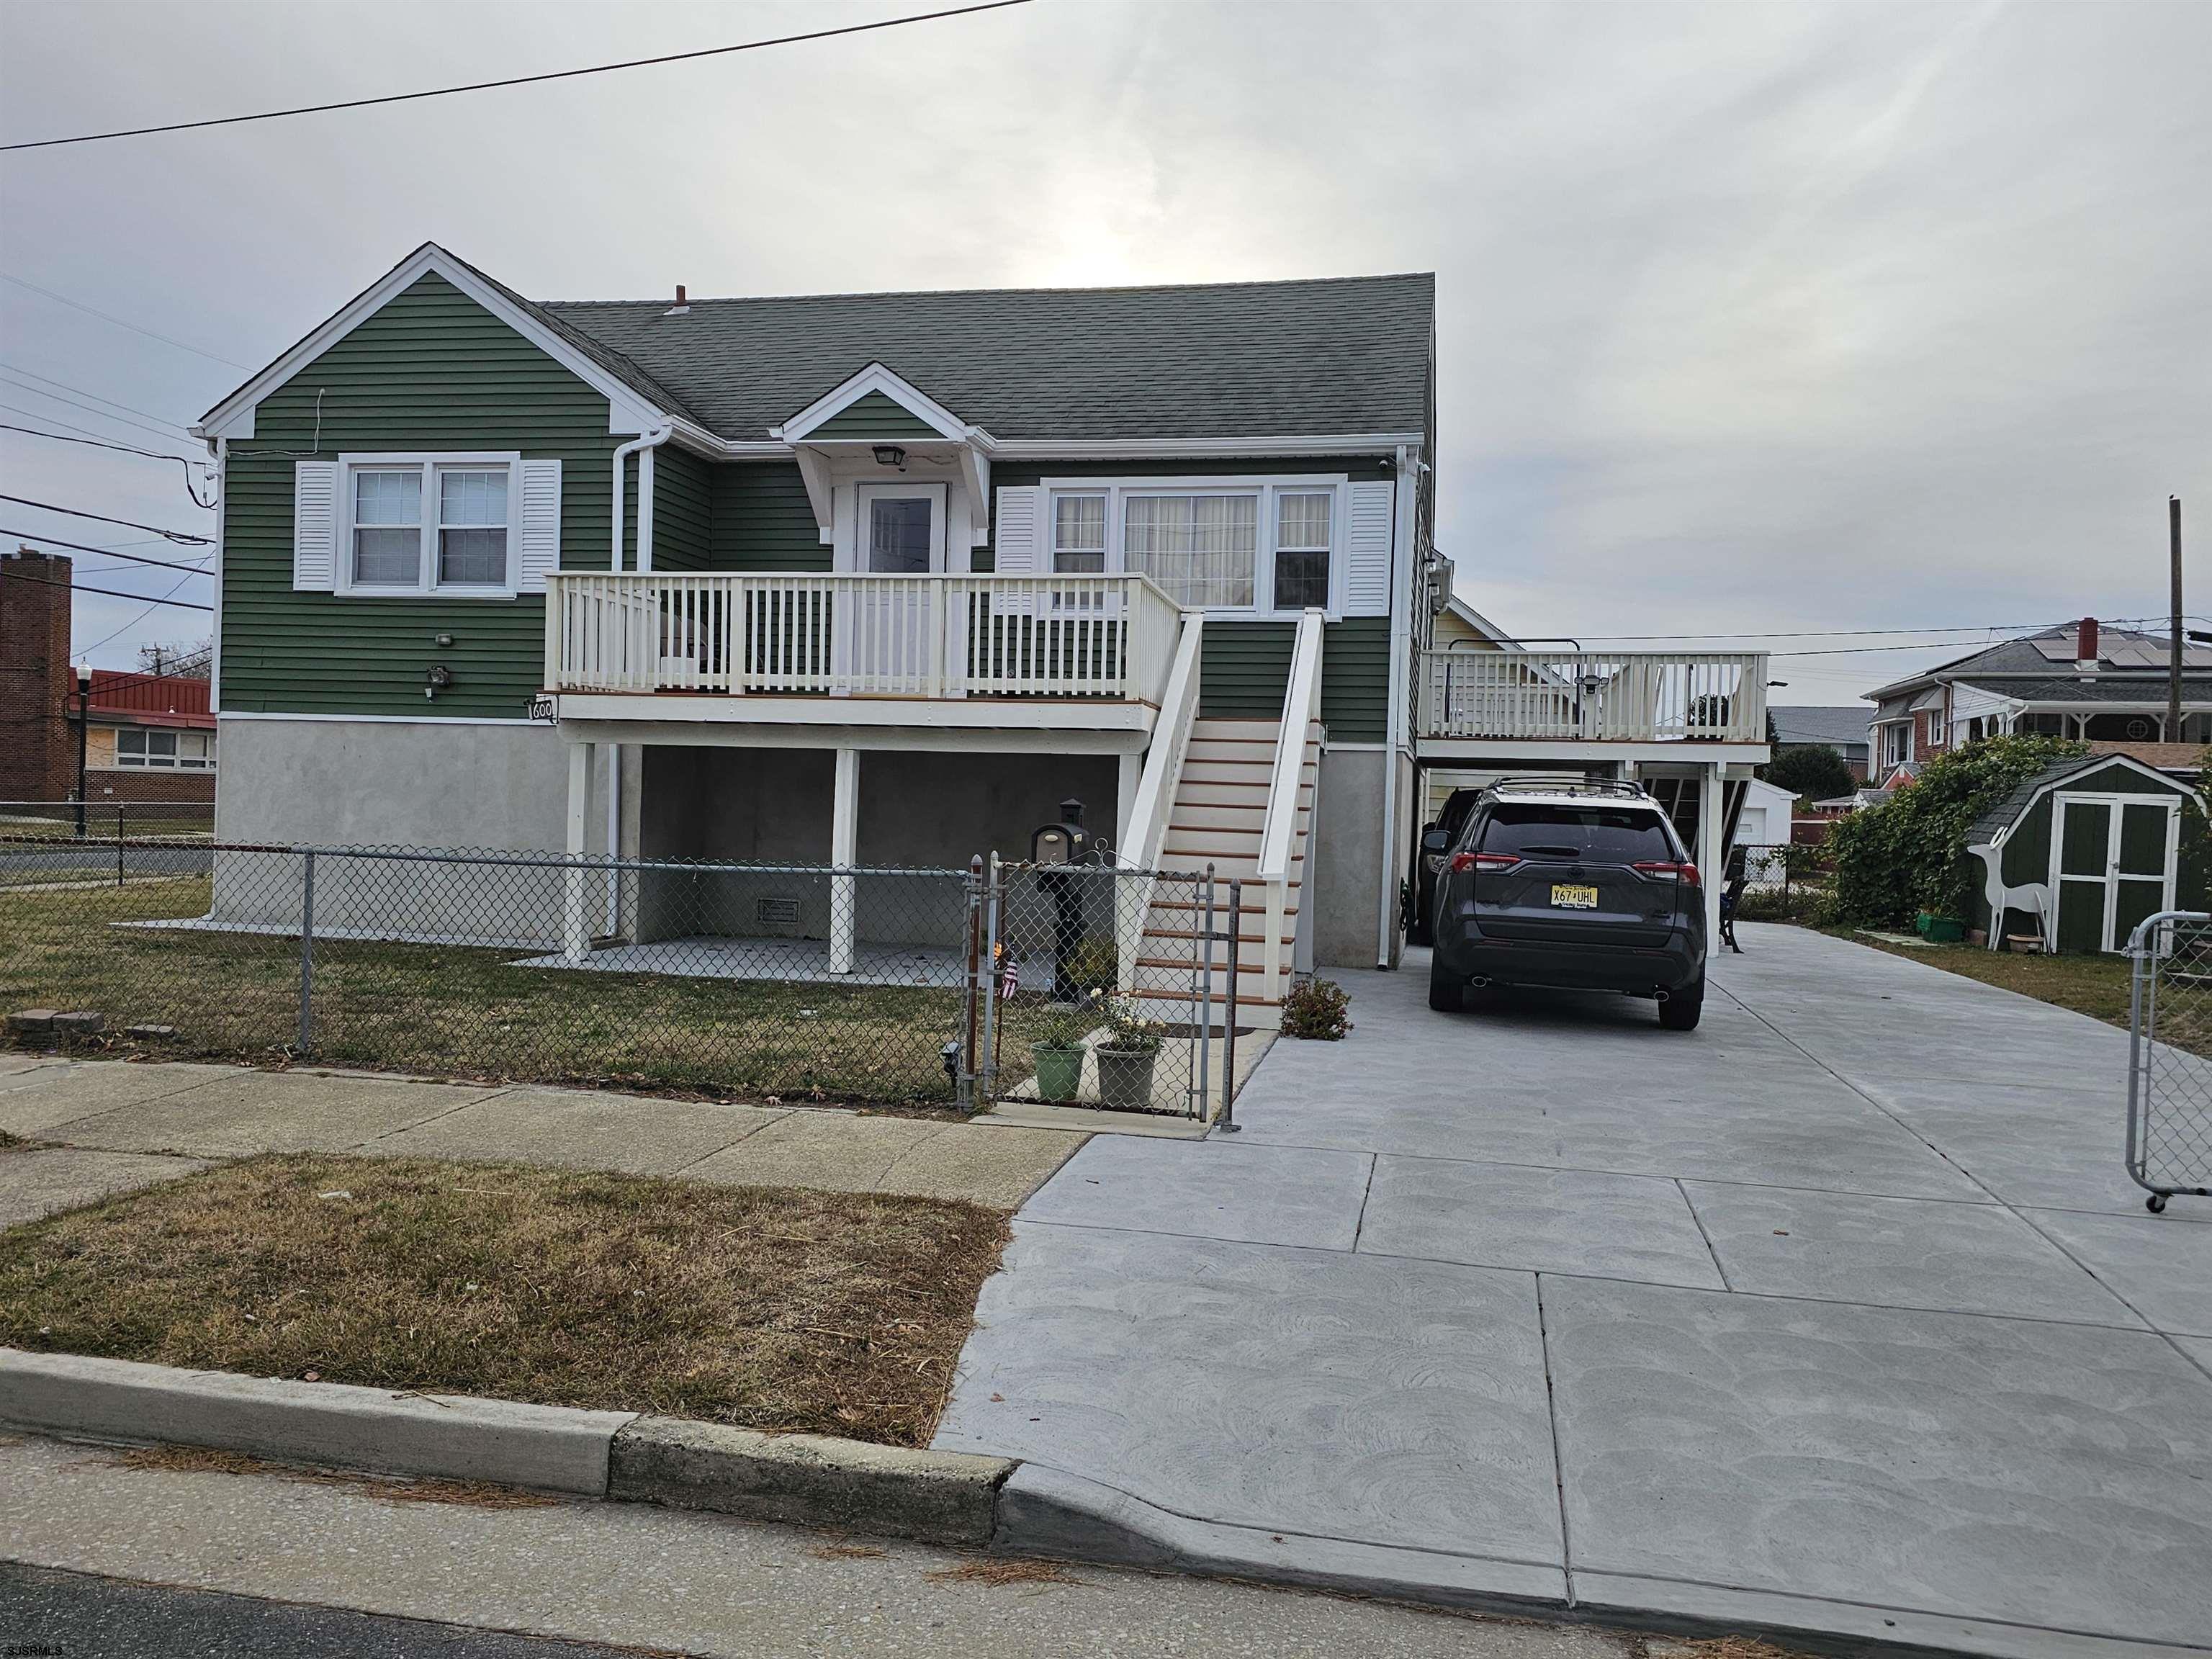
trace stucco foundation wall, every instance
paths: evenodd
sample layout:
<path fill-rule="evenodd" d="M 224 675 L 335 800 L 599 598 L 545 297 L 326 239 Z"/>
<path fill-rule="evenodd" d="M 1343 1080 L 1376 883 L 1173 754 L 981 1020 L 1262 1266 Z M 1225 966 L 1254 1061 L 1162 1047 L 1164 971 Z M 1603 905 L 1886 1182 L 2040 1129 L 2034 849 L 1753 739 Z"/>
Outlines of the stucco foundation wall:
<path fill-rule="evenodd" d="M 218 841 L 288 846 L 559 851 L 566 839 L 567 746 L 550 727 L 459 722 L 224 720 L 219 725 L 222 764 L 216 776 Z M 317 859 L 316 927 L 427 939 L 549 947 L 559 939 L 561 872 L 495 866 L 376 860 L 333 856 Z M 300 860 L 276 854 L 216 854 L 214 916 L 219 921 L 297 928 L 301 915 Z M 587 811 L 587 851 L 605 850 L 604 763 L 595 759 Z M 594 933 L 608 920 L 594 911 Z"/>
<path fill-rule="evenodd" d="M 1109 756 L 967 755 L 939 751 L 863 751 L 860 758 L 856 861 L 864 868 L 964 871 L 975 854 L 1026 858 L 1031 830 L 1058 818 L 1060 801 L 1071 797 L 1085 801 L 1086 825 L 1110 836 L 1115 814 L 1116 761 Z M 830 858 L 835 772 L 832 751 L 697 746 L 647 749 L 641 798 L 641 846 L 644 857 L 819 866 Z M 647 872 L 639 876 L 638 937 L 647 940 L 706 933 L 827 938 L 833 893 L 829 878 L 811 874 Z M 853 884 L 857 937 L 872 943 L 955 945 L 963 935 L 965 896 L 961 882 L 939 874 L 860 877 Z M 764 914 L 762 901 L 787 901 L 790 919 L 779 906 Z"/>
<path fill-rule="evenodd" d="M 1376 960 L 1382 842 L 1382 805 L 1387 783 L 1401 793 L 1401 824 L 1411 789 L 1410 766 L 1391 766 L 1383 750 L 1340 748 L 1326 749 L 1321 760 L 1314 838 L 1314 875 L 1307 897 L 1316 907 L 1315 957 L 1320 964 L 1372 969 Z"/>

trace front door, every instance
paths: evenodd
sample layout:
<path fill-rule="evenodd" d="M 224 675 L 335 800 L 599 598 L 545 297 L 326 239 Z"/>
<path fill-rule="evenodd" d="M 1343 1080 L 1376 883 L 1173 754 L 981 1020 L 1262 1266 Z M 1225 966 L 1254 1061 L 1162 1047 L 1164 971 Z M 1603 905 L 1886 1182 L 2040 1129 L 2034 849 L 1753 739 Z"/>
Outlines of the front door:
<path fill-rule="evenodd" d="M 856 567 L 869 576 L 905 579 L 860 584 L 851 609 L 850 687 L 862 695 L 933 696 L 942 671 L 943 620 L 937 578 L 945 574 L 946 488 L 941 483 L 856 485 Z"/>

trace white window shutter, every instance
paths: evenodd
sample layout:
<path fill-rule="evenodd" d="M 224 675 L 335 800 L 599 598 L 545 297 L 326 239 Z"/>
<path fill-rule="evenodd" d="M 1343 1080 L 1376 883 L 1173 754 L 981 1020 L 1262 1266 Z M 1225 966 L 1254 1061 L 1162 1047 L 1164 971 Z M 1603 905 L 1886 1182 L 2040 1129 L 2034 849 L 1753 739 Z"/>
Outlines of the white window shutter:
<path fill-rule="evenodd" d="M 1001 487 L 997 493 L 997 509 L 994 547 L 995 572 L 1003 574 L 1032 574 L 1043 568 L 1039 547 L 1044 490 L 1040 487 Z"/>
<path fill-rule="evenodd" d="M 334 588 L 338 513 L 337 500 L 340 467 L 336 462 L 303 460 L 295 463 L 293 588 L 297 591 L 331 592 Z"/>
<path fill-rule="evenodd" d="M 543 593 L 546 589 L 546 576 L 560 568 L 561 493 L 561 463 L 559 459 L 526 459 L 520 462 L 520 558 L 518 592 Z"/>
<path fill-rule="evenodd" d="M 1395 483 L 1388 481 L 1362 481 L 1350 483 L 1347 518 L 1345 598 L 1345 614 L 1358 616 L 1386 615 L 1389 613 Z"/>

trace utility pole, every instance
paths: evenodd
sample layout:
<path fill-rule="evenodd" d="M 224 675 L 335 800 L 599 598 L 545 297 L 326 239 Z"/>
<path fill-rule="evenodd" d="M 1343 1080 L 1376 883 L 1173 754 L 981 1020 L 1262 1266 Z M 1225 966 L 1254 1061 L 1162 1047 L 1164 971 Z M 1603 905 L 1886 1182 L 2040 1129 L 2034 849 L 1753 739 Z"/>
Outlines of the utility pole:
<path fill-rule="evenodd" d="M 77 696 L 76 829 L 77 840 L 83 841 L 87 835 L 87 813 L 86 785 L 89 696 L 93 682 L 91 667 L 87 663 L 74 671 Z"/>
<path fill-rule="evenodd" d="M 2168 704 L 2165 737 L 2168 743 L 2182 742 L 2182 703 L 2184 641 L 2184 609 L 2180 499 L 2178 495 L 2169 496 L 2171 623 Z"/>

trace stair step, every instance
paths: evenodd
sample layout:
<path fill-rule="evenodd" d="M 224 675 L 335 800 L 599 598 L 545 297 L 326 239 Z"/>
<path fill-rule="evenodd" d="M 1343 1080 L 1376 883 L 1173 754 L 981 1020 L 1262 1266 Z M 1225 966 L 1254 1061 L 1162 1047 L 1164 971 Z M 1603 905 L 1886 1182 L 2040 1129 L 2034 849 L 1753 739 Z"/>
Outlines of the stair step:
<path fill-rule="evenodd" d="M 1214 718 L 1201 717 L 1192 722 L 1192 736 L 1261 740 L 1273 744 L 1279 734 L 1281 725 L 1279 720 Z"/>
<path fill-rule="evenodd" d="M 1178 799 L 1172 809 L 1169 828 L 1170 836 L 1189 830 L 1261 834 L 1265 827 L 1266 802 L 1217 803 Z"/>

